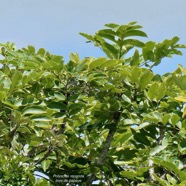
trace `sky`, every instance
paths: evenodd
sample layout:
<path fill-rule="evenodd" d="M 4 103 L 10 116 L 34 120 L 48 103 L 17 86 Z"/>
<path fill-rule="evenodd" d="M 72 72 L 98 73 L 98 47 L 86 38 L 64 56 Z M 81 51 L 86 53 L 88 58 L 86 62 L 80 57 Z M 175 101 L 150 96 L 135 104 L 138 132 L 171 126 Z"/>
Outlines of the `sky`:
<path fill-rule="evenodd" d="M 70 52 L 75 52 L 79 54 L 81 58 L 90 56 L 99 57 L 104 55 L 99 48 L 95 48 L 92 44 L 85 43 L 85 39 L 79 35 L 79 32 L 83 32 L 93 34 L 98 30 L 103 28 L 104 24 L 109 23 L 126 24 L 133 21 L 136 21 L 143 26 L 143 30 L 147 33 L 148 37 L 147 41 L 152 40 L 158 42 L 162 41 L 165 39 L 170 39 L 174 36 L 180 37 L 180 43 L 186 44 L 186 23 L 185 19 L 186 15 L 186 0 L 153 0 L 129 0 L 131 1 L 123 0 L 71 0 L 0 0 L 0 43 L 10 42 L 14 42 L 18 48 L 26 47 L 26 46 L 31 45 L 35 46 L 37 49 L 44 48 L 53 54 L 64 56 L 65 61 L 68 62 Z M 164 60 L 160 66 L 154 69 L 155 73 L 163 74 L 167 72 L 171 72 L 175 70 L 180 63 L 186 68 L 186 49 L 183 53 L 183 56 L 175 56 L 171 59 Z"/>

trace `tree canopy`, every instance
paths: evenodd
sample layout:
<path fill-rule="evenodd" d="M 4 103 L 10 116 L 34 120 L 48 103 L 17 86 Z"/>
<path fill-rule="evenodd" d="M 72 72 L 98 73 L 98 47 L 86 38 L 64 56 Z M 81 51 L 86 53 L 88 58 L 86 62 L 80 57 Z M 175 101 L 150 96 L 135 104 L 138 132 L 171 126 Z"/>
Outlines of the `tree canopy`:
<path fill-rule="evenodd" d="M 62 56 L 51 54 L 42 48 L 37 51 L 32 45 L 18 50 L 13 43 L 0 44 L 1 57 L 0 62 L 0 156 L 0 185 L 39 185 L 109 185 L 168 186 L 186 186 L 186 69 L 180 65 L 174 72 L 161 75 L 153 73 L 153 67 L 159 65 L 164 57 L 172 57 L 172 55 L 182 55 L 181 51 L 186 46 L 178 43 L 179 39 L 177 36 L 158 43 L 151 41 L 144 41 L 147 36 L 140 25 L 135 22 L 131 22 L 126 25 L 106 24 L 104 29 L 100 30 L 93 35 L 79 33 L 84 37 L 102 50 L 107 56 L 98 58 L 88 57 L 81 59 L 77 53 L 71 53 L 69 61 L 65 63 Z M 36 176 L 44 178 L 36 180 Z"/>

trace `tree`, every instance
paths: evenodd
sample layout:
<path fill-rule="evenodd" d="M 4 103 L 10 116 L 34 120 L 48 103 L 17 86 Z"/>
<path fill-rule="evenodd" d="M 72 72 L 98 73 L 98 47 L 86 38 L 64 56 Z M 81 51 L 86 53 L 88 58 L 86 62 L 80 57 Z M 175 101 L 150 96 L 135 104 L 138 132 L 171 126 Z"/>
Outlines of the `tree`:
<path fill-rule="evenodd" d="M 186 46 L 178 44 L 179 38 L 177 37 L 158 43 L 151 41 L 145 42 L 135 38 L 147 37 L 146 33 L 141 30 L 142 27 L 135 22 L 126 25 L 106 24 L 106 28 L 98 31 L 95 35 L 80 34 L 103 50 L 107 57 L 95 58 L 91 57 L 82 59 L 75 53 L 70 54 L 70 59 L 68 63 L 64 63 L 62 56 L 53 55 L 41 48 L 37 52 L 33 46 L 17 50 L 12 43 L 1 44 L 0 95 L 0 178 L 1 185 L 59 185 L 106 185 L 136 185 L 140 186 L 171 185 L 185 186 L 186 182 L 185 160 L 186 148 L 186 109 L 185 105 L 186 99 L 186 69 L 180 65 L 174 72 L 161 75 L 153 73 L 152 68 L 160 64 L 163 58 L 182 54 L 180 50 Z M 36 182 L 35 177 L 37 171 L 48 176 Z M 42 177 L 41 173 L 37 175 Z"/>

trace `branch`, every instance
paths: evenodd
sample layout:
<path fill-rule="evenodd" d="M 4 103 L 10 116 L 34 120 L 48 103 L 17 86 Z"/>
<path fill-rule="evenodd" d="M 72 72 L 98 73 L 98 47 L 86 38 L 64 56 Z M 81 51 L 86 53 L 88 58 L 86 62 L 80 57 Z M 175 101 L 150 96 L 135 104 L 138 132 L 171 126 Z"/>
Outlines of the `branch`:
<path fill-rule="evenodd" d="M 53 148 L 53 146 L 50 146 L 47 152 L 44 156 L 44 157 L 37 161 L 36 164 L 36 165 L 40 163 L 46 159 L 47 159 L 51 152 L 52 152 Z"/>
<path fill-rule="evenodd" d="M 149 173 L 151 181 L 156 181 L 156 179 L 153 174 L 155 173 L 154 167 L 154 163 L 150 158 L 149 163 L 149 168 L 150 166 Z M 160 135 L 158 139 L 157 144 L 160 145 L 162 144 L 162 140 L 164 136 L 164 132 L 165 132 L 163 127 L 164 126 L 160 125 L 159 128 L 160 129 L 159 134 Z M 162 123 L 157 123 L 159 124 L 161 124 Z"/>
<path fill-rule="evenodd" d="M 101 154 L 97 163 L 97 165 L 103 165 L 106 159 L 110 146 L 111 143 L 113 139 L 114 135 L 116 131 L 117 125 L 119 121 L 121 113 L 119 112 L 115 112 L 113 116 L 113 119 L 112 124 L 113 128 L 110 129 L 105 142 L 102 150 Z M 91 186 L 96 176 L 94 173 L 89 177 L 89 178 L 86 184 L 86 186 Z"/>

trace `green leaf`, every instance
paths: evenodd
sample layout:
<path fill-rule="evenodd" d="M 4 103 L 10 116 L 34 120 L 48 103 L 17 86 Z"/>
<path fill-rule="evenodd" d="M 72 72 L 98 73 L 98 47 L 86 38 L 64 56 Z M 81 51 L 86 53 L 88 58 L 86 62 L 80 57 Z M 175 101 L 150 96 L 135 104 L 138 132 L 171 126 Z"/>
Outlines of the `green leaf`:
<path fill-rule="evenodd" d="M 122 44 L 125 45 L 132 45 L 138 47 L 143 47 L 144 45 L 144 43 L 138 40 L 132 39 L 127 39 L 123 41 Z"/>
<path fill-rule="evenodd" d="M 16 71 L 13 76 L 12 78 L 12 82 L 10 87 L 11 91 L 13 89 L 17 86 L 18 86 L 19 82 L 21 82 L 22 78 L 22 73 L 20 71 Z"/>
<path fill-rule="evenodd" d="M 103 25 L 110 28 L 115 28 L 119 26 L 118 24 L 113 23 L 110 23 Z"/>
<path fill-rule="evenodd" d="M 118 56 L 119 52 L 117 48 L 113 45 L 110 44 L 106 42 L 102 42 L 101 45 L 101 46 L 106 54 L 107 54 L 108 57 L 112 59 L 118 59 Z"/>
<path fill-rule="evenodd" d="M 75 72 L 79 72 L 83 69 L 87 62 L 87 59 L 83 60 L 80 64 L 78 64 L 75 70 Z"/>
<path fill-rule="evenodd" d="M 124 36 L 125 37 L 136 36 L 147 37 L 147 34 L 144 32 L 140 30 L 129 30 L 131 31 L 127 31 Z"/>
<path fill-rule="evenodd" d="M 139 57 L 139 52 L 140 51 L 136 50 L 135 51 L 130 62 L 131 67 L 132 66 L 136 66 L 134 65 L 138 66 L 140 63 L 140 58 L 139 60 L 140 55 Z"/>
<path fill-rule="evenodd" d="M 98 31 L 98 33 L 97 34 L 102 37 L 106 39 L 110 40 L 116 43 L 117 43 L 117 41 L 115 37 L 117 35 L 116 32 L 112 31 L 114 30 L 106 29 L 105 29 Z"/>
<path fill-rule="evenodd" d="M 180 39 L 180 38 L 176 36 L 174 37 L 173 37 L 171 41 L 171 45 L 174 46 Z"/>
<path fill-rule="evenodd" d="M 28 51 L 33 54 L 35 53 L 35 49 L 34 46 L 29 45 L 28 47 Z"/>
<path fill-rule="evenodd" d="M 162 145 L 160 145 L 154 148 L 150 151 L 150 156 L 153 156 L 157 154 L 166 148 L 168 146 L 163 145 L 165 146 Z"/>
<path fill-rule="evenodd" d="M 136 178 L 136 173 L 133 171 L 121 171 L 120 173 L 122 177 L 127 178 L 131 180 L 136 180 L 135 176 Z"/>
<path fill-rule="evenodd" d="M 54 97 L 58 99 L 59 100 L 65 100 L 67 98 L 63 95 L 65 94 L 55 92 L 54 95 Z"/>
<path fill-rule="evenodd" d="M 186 76 L 183 76 L 179 77 L 175 77 L 174 79 L 176 83 L 182 90 L 186 90 L 186 82 L 185 84 L 186 80 Z"/>
<path fill-rule="evenodd" d="M 134 138 L 138 144 L 139 143 L 149 146 L 151 145 L 151 144 L 149 140 L 146 135 L 143 134 L 139 132 L 134 131 L 136 130 L 131 129 L 132 132 L 134 136 Z"/>
<path fill-rule="evenodd" d="M 44 107 L 40 106 L 30 106 L 26 107 L 23 111 L 23 115 L 32 114 L 42 114 L 46 113 L 46 111 Z"/>
<path fill-rule="evenodd" d="M 76 53 L 71 53 L 70 56 L 70 61 L 71 61 L 76 64 L 80 63 L 80 58 L 78 54 Z"/>
<path fill-rule="evenodd" d="M 132 67 L 131 73 L 131 77 L 130 78 L 132 82 L 138 84 L 140 80 L 142 69 L 138 67 L 134 66 L 135 67 Z"/>
<path fill-rule="evenodd" d="M 44 48 L 40 48 L 37 53 L 39 55 L 44 56 L 46 52 Z"/>
<path fill-rule="evenodd" d="M 21 104 L 24 105 L 30 104 L 34 102 L 34 97 L 30 95 L 28 95 L 23 99 Z"/>
<path fill-rule="evenodd" d="M 48 122 L 52 120 L 48 117 L 44 115 L 36 114 L 38 115 L 32 115 L 34 116 L 30 117 L 32 120 L 37 121 Z"/>
<path fill-rule="evenodd" d="M 176 114 L 172 113 L 170 116 L 169 122 L 174 126 L 178 123 L 179 120 L 180 122 L 180 117 Z"/>
<path fill-rule="evenodd" d="M 41 162 L 41 165 L 44 171 L 45 173 L 46 171 L 49 167 L 52 162 L 50 161 L 52 160 L 43 160 L 45 161 Z"/>
<path fill-rule="evenodd" d="M 184 172 L 180 170 L 175 166 L 177 165 L 174 165 L 174 164 L 167 161 L 162 160 L 157 158 L 154 158 L 153 160 L 155 164 L 158 164 L 167 169 L 174 172 L 176 174 L 180 177 L 181 181 L 182 181 L 186 180 L 186 172 Z"/>
<path fill-rule="evenodd" d="M 56 110 L 66 110 L 67 108 L 66 104 L 63 103 L 63 101 L 47 101 L 46 104 L 48 108 Z"/>
<path fill-rule="evenodd" d="M 155 42 L 151 41 L 150 41 L 146 43 L 145 44 L 145 45 L 142 50 L 143 57 L 145 61 L 149 60 L 153 62 L 155 60 L 154 56 L 154 52 L 153 51 L 155 46 Z"/>
<path fill-rule="evenodd" d="M 84 37 L 89 41 L 94 41 L 94 37 L 91 35 L 84 33 L 80 32 L 79 34 Z"/>
<path fill-rule="evenodd" d="M 122 99 L 128 103 L 132 104 L 130 103 L 132 103 L 130 98 L 124 94 L 122 94 Z"/>
<path fill-rule="evenodd" d="M 178 65 L 180 69 L 183 73 L 185 76 L 186 74 L 186 68 L 182 68 L 184 67 L 180 64 L 178 64 Z"/>
<path fill-rule="evenodd" d="M 6 99 L 6 91 L 0 91 L 0 101 L 4 99 L 5 97 Z"/>
<path fill-rule="evenodd" d="M 165 95 L 166 89 L 166 87 L 164 83 L 160 83 L 156 82 L 152 84 L 149 89 L 147 93 L 148 100 L 149 98 L 151 101 L 155 101 L 157 102 L 161 100 Z"/>
<path fill-rule="evenodd" d="M 116 66 L 117 65 L 123 63 L 121 62 L 125 62 L 122 60 L 108 60 L 104 62 L 100 65 L 100 68 L 111 68 Z"/>
<path fill-rule="evenodd" d="M 152 72 L 150 70 L 142 69 L 142 72 L 139 84 L 139 87 L 142 89 L 146 88 L 149 83 L 153 77 L 154 76 Z"/>
<path fill-rule="evenodd" d="M 35 124 L 36 127 L 44 129 L 51 129 L 52 127 L 51 123 L 50 123 L 47 121 L 36 121 Z"/>
<path fill-rule="evenodd" d="M 159 178 L 156 174 L 153 174 L 153 175 L 158 182 L 163 186 L 170 186 L 168 182 L 167 181 L 162 179 L 163 178 Z"/>
<path fill-rule="evenodd" d="M 106 61 L 108 60 L 105 58 L 99 58 L 96 60 L 92 61 L 89 65 L 89 70 L 91 70 L 98 67 Z"/>
<path fill-rule="evenodd" d="M 166 176 L 169 183 L 173 184 L 174 186 L 177 182 L 178 181 L 169 174 L 166 175 Z"/>
<path fill-rule="evenodd" d="M 124 135 L 122 131 L 122 134 L 117 135 L 115 141 L 116 139 L 116 146 L 117 144 L 117 143 L 122 144 L 126 143 L 126 142 L 132 138 L 132 133 L 130 132 L 125 132 L 125 133 Z"/>
<path fill-rule="evenodd" d="M 83 108 L 84 104 L 82 103 L 73 103 L 75 104 L 71 104 L 68 108 L 69 110 L 69 114 L 72 115 L 79 113 L 82 108 Z"/>

